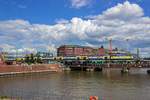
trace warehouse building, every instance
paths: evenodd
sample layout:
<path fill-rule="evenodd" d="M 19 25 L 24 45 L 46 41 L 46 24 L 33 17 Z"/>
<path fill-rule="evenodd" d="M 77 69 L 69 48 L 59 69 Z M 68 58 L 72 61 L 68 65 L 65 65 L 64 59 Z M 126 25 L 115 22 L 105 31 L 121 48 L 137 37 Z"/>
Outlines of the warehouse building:
<path fill-rule="evenodd" d="M 94 48 L 86 46 L 72 45 L 63 45 L 58 48 L 57 49 L 57 56 L 69 57 L 74 56 L 101 56 L 105 55 L 105 51 L 102 45 L 101 48 Z"/>

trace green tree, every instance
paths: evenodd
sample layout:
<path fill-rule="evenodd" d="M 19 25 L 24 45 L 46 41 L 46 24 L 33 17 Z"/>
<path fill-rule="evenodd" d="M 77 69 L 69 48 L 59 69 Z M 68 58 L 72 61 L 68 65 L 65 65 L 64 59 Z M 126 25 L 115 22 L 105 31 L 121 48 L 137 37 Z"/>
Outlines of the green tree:
<path fill-rule="evenodd" d="M 30 57 L 30 61 L 31 63 L 35 63 L 34 54 L 31 54 Z"/>
<path fill-rule="evenodd" d="M 26 55 L 25 60 L 26 63 L 29 64 L 30 64 L 30 59 L 29 55 Z"/>
<path fill-rule="evenodd" d="M 36 61 L 38 63 L 42 63 L 42 60 L 38 54 Z"/>

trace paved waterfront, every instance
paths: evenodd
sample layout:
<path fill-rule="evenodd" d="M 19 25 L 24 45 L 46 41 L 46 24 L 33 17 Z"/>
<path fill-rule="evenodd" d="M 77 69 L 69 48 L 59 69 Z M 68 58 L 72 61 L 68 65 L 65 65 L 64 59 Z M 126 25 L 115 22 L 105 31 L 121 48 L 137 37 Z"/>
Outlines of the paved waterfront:
<path fill-rule="evenodd" d="M 141 69 L 131 70 L 131 73 L 122 75 L 119 70 L 115 69 L 116 70 L 106 70 L 102 72 L 104 73 L 98 72 L 74 72 L 54 73 L 46 74 L 21 77 L 23 76 L 17 76 L 4 78 L 0 78 L 0 95 L 3 96 L 10 96 L 22 98 L 24 100 L 88 100 L 89 96 L 91 95 L 95 95 L 99 96 L 100 100 L 149 100 L 150 96 L 150 75 L 147 75 L 145 69 Z"/>

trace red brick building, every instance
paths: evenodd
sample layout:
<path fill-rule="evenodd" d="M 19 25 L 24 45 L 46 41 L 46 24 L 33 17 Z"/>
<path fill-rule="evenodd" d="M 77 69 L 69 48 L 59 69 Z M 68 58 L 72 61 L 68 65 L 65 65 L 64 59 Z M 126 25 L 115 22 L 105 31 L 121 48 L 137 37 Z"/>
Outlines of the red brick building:
<path fill-rule="evenodd" d="M 98 54 L 98 56 L 104 56 L 105 54 L 105 50 L 102 45 L 100 49 L 99 47 Z"/>
<path fill-rule="evenodd" d="M 68 56 L 66 57 L 71 56 L 101 56 L 105 55 L 105 51 L 103 47 L 102 47 L 98 49 L 97 49 L 90 47 L 86 46 L 72 45 L 62 45 L 64 46 L 60 46 L 57 50 L 57 56 Z"/>

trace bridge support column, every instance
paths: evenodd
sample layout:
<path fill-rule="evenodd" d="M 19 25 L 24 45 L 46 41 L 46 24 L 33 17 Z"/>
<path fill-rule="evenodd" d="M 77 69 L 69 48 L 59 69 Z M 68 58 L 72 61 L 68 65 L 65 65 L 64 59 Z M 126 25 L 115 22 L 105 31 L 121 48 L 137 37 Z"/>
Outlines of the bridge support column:
<path fill-rule="evenodd" d="M 81 67 L 81 71 L 84 71 L 84 69 L 82 65 Z"/>
<path fill-rule="evenodd" d="M 94 68 L 92 67 L 88 68 L 87 67 L 86 71 L 93 72 L 94 70 Z"/>
<path fill-rule="evenodd" d="M 102 71 L 102 67 L 96 67 L 95 66 L 94 71 L 100 71 L 101 72 Z"/>
<path fill-rule="evenodd" d="M 129 69 L 130 70 L 129 66 L 125 65 L 122 65 L 122 68 L 121 73 L 129 73 Z"/>

